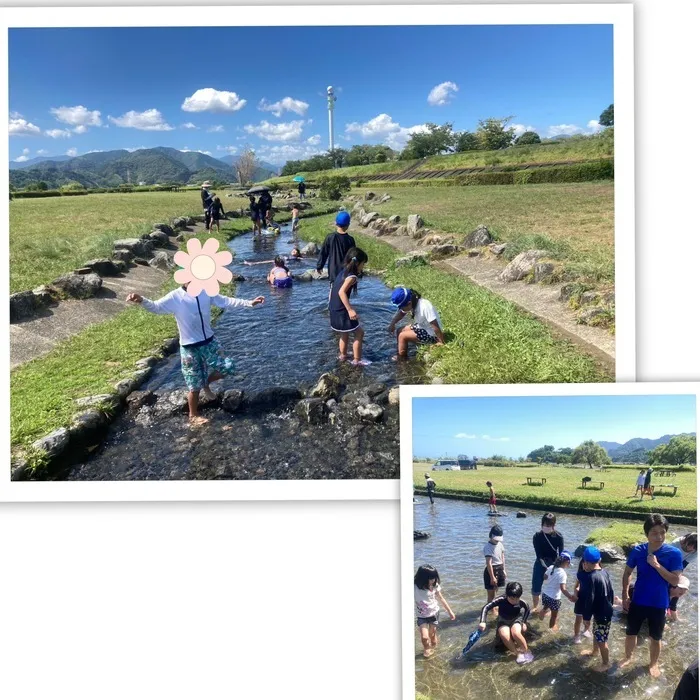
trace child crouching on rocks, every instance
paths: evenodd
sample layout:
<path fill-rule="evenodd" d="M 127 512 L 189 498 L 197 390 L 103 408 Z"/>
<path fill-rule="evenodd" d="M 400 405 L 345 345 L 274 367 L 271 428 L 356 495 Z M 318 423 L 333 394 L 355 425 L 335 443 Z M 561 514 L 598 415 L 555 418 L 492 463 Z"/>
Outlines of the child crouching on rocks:
<path fill-rule="evenodd" d="M 400 321 L 409 313 L 414 323 L 402 327 L 397 334 L 397 354 L 394 359 L 407 359 L 409 344 L 421 345 L 428 344 L 443 345 L 445 341 L 439 317 L 434 307 L 427 299 L 423 299 L 417 291 L 404 287 L 398 287 L 392 292 L 391 303 L 399 309 L 391 322 L 388 329 L 390 333 L 394 335 L 396 324 Z"/>
<path fill-rule="evenodd" d="M 185 284 L 155 302 L 133 292 L 127 296 L 127 302 L 138 303 L 149 312 L 162 315 L 173 314 L 177 323 L 180 339 L 181 368 L 188 390 L 189 421 L 194 427 L 209 422 L 198 414 L 199 396 L 201 391 L 207 399 L 216 398 L 210 388 L 211 383 L 235 372 L 235 367 L 232 359 L 224 355 L 215 337 L 211 325 L 211 305 L 221 308 L 238 307 L 254 307 L 264 302 L 264 297 L 260 296 L 252 300 L 245 300 L 219 295 L 210 297 L 204 291 L 196 297 L 191 297 L 186 290 L 189 284 Z"/>

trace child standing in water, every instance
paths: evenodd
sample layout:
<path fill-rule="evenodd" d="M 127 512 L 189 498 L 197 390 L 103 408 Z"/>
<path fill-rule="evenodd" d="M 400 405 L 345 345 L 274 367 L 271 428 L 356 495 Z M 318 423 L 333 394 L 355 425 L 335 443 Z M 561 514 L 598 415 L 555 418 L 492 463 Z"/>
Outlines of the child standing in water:
<path fill-rule="evenodd" d="M 486 618 L 489 611 L 493 609 L 498 609 L 497 633 L 509 651 L 517 655 L 516 660 L 517 664 L 526 664 L 531 662 L 533 658 L 523 634 L 527 629 L 526 621 L 530 611 L 528 605 L 521 599 L 523 591 L 522 585 L 516 582 L 511 582 L 506 587 L 505 595 L 496 598 L 482 608 L 479 627 L 482 632 L 486 629 Z"/>
<path fill-rule="evenodd" d="M 346 254 L 342 268 L 338 273 L 332 285 L 329 303 L 330 321 L 332 330 L 340 333 L 339 346 L 339 360 L 345 361 L 347 354 L 349 335 L 353 333 L 353 365 L 362 366 L 370 364 L 369 360 L 362 359 L 362 350 L 364 331 L 360 325 L 358 314 L 350 303 L 350 296 L 352 292 L 357 293 L 357 281 L 368 258 L 365 252 L 358 248 L 351 248 Z"/>
<path fill-rule="evenodd" d="M 487 481 L 486 485 L 489 489 L 489 513 L 497 513 L 496 502 L 496 495 L 491 481 Z"/>
<path fill-rule="evenodd" d="M 209 229 L 210 233 L 213 232 L 214 226 L 215 224 L 218 233 L 220 230 L 219 220 L 226 216 L 220 198 L 216 195 L 214 195 L 210 209 L 210 224 Z"/>
<path fill-rule="evenodd" d="M 539 614 L 539 619 L 543 620 L 548 611 L 552 611 L 549 624 L 549 628 L 555 632 L 559 630 L 557 622 L 558 614 L 561 604 L 561 595 L 564 594 L 572 603 L 576 600 L 574 595 L 568 592 L 566 588 L 567 577 L 566 570 L 571 565 L 571 554 L 567 551 L 562 551 L 553 564 L 546 569 L 545 578 L 542 588 L 542 608 Z"/>
<path fill-rule="evenodd" d="M 292 210 L 292 217 L 291 224 L 292 232 L 296 241 L 297 232 L 299 227 L 299 223 L 300 213 L 299 205 L 295 203 Z"/>
<path fill-rule="evenodd" d="M 253 223 L 254 228 L 253 235 L 260 235 L 262 231 L 262 225 L 259 210 L 259 205 L 257 204 L 253 195 L 249 195 L 249 202 L 250 218 Z"/>
<path fill-rule="evenodd" d="M 425 473 L 426 485 L 427 491 L 431 504 L 434 504 L 434 494 L 436 486 L 436 483 L 429 473 Z"/>
<path fill-rule="evenodd" d="M 404 326 L 397 332 L 397 355 L 392 359 L 407 360 L 409 344 L 422 345 L 429 344 L 444 345 L 444 337 L 439 317 L 433 305 L 416 291 L 405 287 L 398 287 L 392 292 L 391 303 L 399 308 L 388 328 L 389 332 L 394 335 L 396 324 L 404 318 L 409 313 L 413 321 L 411 325 Z"/>
<path fill-rule="evenodd" d="M 440 578 L 436 569 L 429 565 L 423 565 L 418 568 L 414 577 L 414 597 L 418 626 L 424 651 L 423 656 L 429 659 L 433 654 L 438 642 L 437 630 L 439 623 L 439 603 L 443 606 L 451 620 L 455 620 L 455 615 L 441 593 Z"/>
<path fill-rule="evenodd" d="M 274 266 L 268 275 L 268 282 L 272 285 L 279 288 L 288 288 L 292 286 L 293 280 L 289 269 L 286 265 L 284 259 L 280 256 L 276 256 L 274 260 Z"/>
<path fill-rule="evenodd" d="M 583 615 L 584 611 L 584 601 L 588 593 L 588 589 L 590 585 L 590 572 L 584 568 L 584 561 L 582 557 L 580 561 L 577 576 L 577 582 L 575 586 L 574 597 L 574 611 L 575 615 L 574 636 L 574 644 L 582 644 L 583 637 L 592 638 L 592 634 L 590 631 L 590 618 L 584 623 Z M 581 627 L 583 623 L 585 630 L 581 634 Z"/>
<path fill-rule="evenodd" d="M 202 391 L 208 400 L 216 397 L 210 389 L 211 383 L 235 372 L 235 367 L 232 359 L 224 355 L 215 337 L 211 325 L 211 305 L 221 308 L 236 307 L 253 307 L 264 303 L 264 297 L 260 296 L 252 300 L 244 300 L 221 295 L 209 296 L 203 291 L 196 297 L 191 297 L 186 290 L 188 285 L 184 284 L 155 302 L 134 293 L 127 295 L 127 301 L 140 304 L 149 312 L 157 314 L 174 314 L 177 323 L 180 339 L 181 368 L 188 390 L 188 402 L 190 423 L 196 426 L 206 423 L 208 420 L 198 415 L 199 396 Z"/>
<path fill-rule="evenodd" d="M 484 585 L 487 592 L 487 603 L 490 603 L 496 597 L 499 587 L 504 586 L 506 582 L 505 559 L 505 552 L 503 544 L 503 529 L 498 525 L 494 525 L 489 532 L 489 540 L 483 548 L 483 553 L 486 560 L 486 564 L 483 575 Z"/>
<path fill-rule="evenodd" d="M 353 237 L 347 233 L 351 219 L 349 212 L 342 211 L 337 214 L 335 221 L 336 227 L 336 232 L 328 235 L 323 243 L 316 266 L 317 273 L 321 273 L 327 261 L 328 263 L 328 273 L 331 287 L 343 268 L 346 255 L 350 249 L 355 248 L 355 242 Z"/>
<path fill-rule="evenodd" d="M 689 533 L 672 541 L 671 546 L 680 550 L 683 558 L 682 566 L 684 571 L 691 562 L 697 561 L 697 533 Z M 679 598 L 687 592 L 687 586 L 685 589 L 681 588 L 678 592 L 674 592 L 674 588 L 670 589 L 670 596 L 669 616 L 671 620 L 678 621 L 677 608 Z"/>

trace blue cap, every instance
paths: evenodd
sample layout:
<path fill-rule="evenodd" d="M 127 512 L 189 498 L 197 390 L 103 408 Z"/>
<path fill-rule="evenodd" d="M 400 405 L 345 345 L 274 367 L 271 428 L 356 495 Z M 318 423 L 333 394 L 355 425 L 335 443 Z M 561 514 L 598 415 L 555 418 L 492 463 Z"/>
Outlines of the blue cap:
<path fill-rule="evenodd" d="M 393 290 L 391 298 L 391 303 L 399 308 L 405 305 L 410 301 L 411 295 L 411 290 L 405 287 L 398 287 Z"/>
<path fill-rule="evenodd" d="M 567 559 L 570 561 L 572 560 L 572 556 L 570 552 L 566 550 L 564 550 L 560 553 L 559 557 Z"/>
<path fill-rule="evenodd" d="M 583 555 L 583 561 L 591 563 L 596 563 L 600 561 L 601 557 L 600 552 L 598 548 L 593 546 L 589 546 L 584 550 Z"/>
<path fill-rule="evenodd" d="M 349 213 L 345 211 L 342 211 L 337 214 L 335 221 L 336 225 L 341 227 L 345 227 L 349 226 L 351 218 Z"/>

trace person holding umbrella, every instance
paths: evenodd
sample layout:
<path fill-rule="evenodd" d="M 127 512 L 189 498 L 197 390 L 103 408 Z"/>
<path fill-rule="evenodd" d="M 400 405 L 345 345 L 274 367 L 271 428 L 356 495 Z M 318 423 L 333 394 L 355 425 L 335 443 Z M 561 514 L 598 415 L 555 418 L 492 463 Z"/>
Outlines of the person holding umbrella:
<path fill-rule="evenodd" d="M 294 180 L 298 182 L 298 191 L 300 200 L 305 200 L 306 185 L 303 177 L 299 177 Z"/>

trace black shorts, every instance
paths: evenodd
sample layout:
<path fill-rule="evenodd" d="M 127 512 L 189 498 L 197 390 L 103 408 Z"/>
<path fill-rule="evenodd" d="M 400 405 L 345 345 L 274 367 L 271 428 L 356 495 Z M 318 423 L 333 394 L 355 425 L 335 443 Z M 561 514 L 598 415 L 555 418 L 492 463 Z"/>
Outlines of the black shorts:
<path fill-rule="evenodd" d="M 510 628 L 516 624 L 521 624 L 521 628 L 525 623 L 522 615 L 518 615 L 515 619 L 509 620 L 504 619 L 499 616 L 497 620 L 497 629 L 502 627 L 506 627 Z"/>
<path fill-rule="evenodd" d="M 484 586 L 486 590 L 494 590 L 499 587 L 503 587 L 507 581 L 504 573 L 504 569 L 502 565 L 494 565 L 492 570 L 497 581 L 497 586 L 492 586 L 490 577 L 487 566 L 484 570 L 483 576 Z"/>
<path fill-rule="evenodd" d="M 574 611 L 575 615 L 583 615 L 583 612 L 585 608 L 585 601 L 579 598 L 575 603 L 574 606 Z"/>
<path fill-rule="evenodd" d="M 422 625 L 427 624 L 432 625 L 437 627 L 439 624 L 439 611 L 436 615 L 424 618 L 419 616 L 417 619 L 417 626 L 420 628 Z"/>
<path fill-rule="evenodd" d="M 632 602 L 629 609 L 627 622 L 626 635 L 631 636 L 638 636 L 644 620 L 648 620 L 649 635 L 653 640 L 661 641 L 665 624 L 666 610 L 662 608 L 638 605 Z"/>

